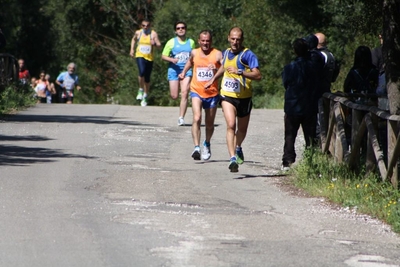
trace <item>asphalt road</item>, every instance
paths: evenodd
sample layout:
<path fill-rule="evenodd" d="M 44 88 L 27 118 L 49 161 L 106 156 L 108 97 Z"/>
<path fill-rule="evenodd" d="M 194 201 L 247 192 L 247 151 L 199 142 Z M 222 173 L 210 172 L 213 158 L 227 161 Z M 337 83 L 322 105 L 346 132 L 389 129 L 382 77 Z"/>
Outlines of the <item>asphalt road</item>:
<path fill-rule="evenodd" d="M 0 266 L 141 266 L 324 266 L 400 266 L 400 238 L 381 222 L 345 209 L 331 207 L 323 199 L 303 197 L 281 186 L 281 182 L 285 177 L 279 172 L 283 141 L 283 110 L 253 110 L 248 135 L 243 145 L 245 160 L 238 173 L 230 173 L 228 169 L 228 155 L 225 143 L 225 126 L 222 111 L 218 110 L 215 134 L 212 140 L 212 157 L 210 161 L 193 161 L 191 154 L 193 149 L 190 126 L 177 127 L 178 108 L 107 105 L 39 105 L 5 119 L 0 126 Z M 190 124 L 192 114 L 189 108 L 186 120 Z M 302 143 L 299 139 L 297 148 L 301 151 Z"/>

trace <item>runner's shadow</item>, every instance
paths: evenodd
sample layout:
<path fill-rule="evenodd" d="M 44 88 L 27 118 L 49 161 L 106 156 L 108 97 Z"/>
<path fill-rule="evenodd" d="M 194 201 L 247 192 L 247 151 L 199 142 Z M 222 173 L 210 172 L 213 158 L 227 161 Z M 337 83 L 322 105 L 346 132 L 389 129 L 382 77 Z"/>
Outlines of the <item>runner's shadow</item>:
<path fill-rule="evenodd" d="M 101 116 L 87 116 L 65 115 L 47 115 L 39 114 L 41 115 L 27 114 L 15 114 L 17 115 L 7 116 L 3 119 L 8 122 L 32 122 L 55 123 L 53 122 L 62 123 L 82 123 L 105 124 L 112 124 L 133 125 L 156 126 L 153 124 L 146 124 L 134 121 L 121 120 L 124 119 L 119 117 Z"/>
<path fill-rule="evenodd" d="M 90 157 L 82 155 L 64 153 L 61 149 L 51 149 L 36 147 L 27 147 L 8 145 L 0 145 L 0 166 L 26 166 L 31 164 L 40 163 L 48 163 L 57 161 L 57 159 L 62 158 L 79 158 L 90 159 L 96 157 Z"/>
<path fill-rule="evenodd" d="M 28 136 L 16 136 L 4 135 L 0 135 L 0 141 L 46 141 L 53 140 L 55 139 L 48 138 L 48 137 L 32 135 Z"/>
<path fill-rule="evenodd" d="M 288 175 L 284 173 L 278 173 L 276 174 L 268 174 L 258 175 L 244 174 L 238 177 L 232 179 L 238 180 L 245 179 L 261 178 L 264 177 L 268 178 L 277 177 L 284 177 Z"/>

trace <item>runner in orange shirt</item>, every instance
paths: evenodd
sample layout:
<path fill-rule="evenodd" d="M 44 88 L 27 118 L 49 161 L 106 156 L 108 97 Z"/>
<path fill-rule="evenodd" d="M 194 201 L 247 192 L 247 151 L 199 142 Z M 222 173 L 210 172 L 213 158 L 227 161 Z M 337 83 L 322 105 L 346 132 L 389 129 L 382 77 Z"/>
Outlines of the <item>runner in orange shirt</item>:
<path fill-rule="evenodd" d="M 222 57 L 222 52 L 212 47 L 212 33 L 208 30 L 202 30 L 199 35 L 198 43 L 200 47 L 191 51 L 190 57 L 183 70 L 179 75 L 180 80 L 184 78 L 187 71 L 193 67 L 193 76 L 190 85 L 190 94 L 192 101 L 193 120 L 192 123 L 192 136 L 195 147 L 192 156 L 194 160 L 200 160 L 201 156 L 205 160 L 210 159 L 211 155 L 210 141 L 214 131 L 214 121 L 219 101 L 218 82 L 217 78 L 207 89 L 205 86 L 214 75 L 221 65 Z M 202 119 L 202 108 L 205 112 L 205 139 L 203 143 L 203 149 L 201 154 L 200 143 L 201 132 L 200 128 Z"/>

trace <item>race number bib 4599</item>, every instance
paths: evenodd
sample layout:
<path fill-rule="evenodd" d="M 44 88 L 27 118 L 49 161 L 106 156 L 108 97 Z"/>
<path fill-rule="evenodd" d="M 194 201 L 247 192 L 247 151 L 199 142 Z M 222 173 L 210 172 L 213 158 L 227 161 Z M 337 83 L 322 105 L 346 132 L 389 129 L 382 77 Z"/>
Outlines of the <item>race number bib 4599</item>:
<path fill-rule="evenodd" d="M 151 45 L 139 45 L 139 51 L 143 54 L 150 54 L 151 52 Z"/>
<path fill-rule="evenodd" d="M 197 68 L 196 70 L 197 80 L 201 82 L 205 81 L 209 81 L 214 75 L 213 71 L 211 69 L 207 68 Z"/>
<path fill-rule="evenodd" d="M 178 59 L 178 63 L 186 63 L 188 61 L 190 53 L 188 52 L 183 52 L 176 54 L 175 57 L 176 58 Z"/>
<path fill-rule="evenodd" d="M 222 84 L 222 88 L 224 91 L 231 92 L 239 93 L 240 91 L 240 81 L 236 79 L 232 78 L 225 77 L 223 80 Z"/>

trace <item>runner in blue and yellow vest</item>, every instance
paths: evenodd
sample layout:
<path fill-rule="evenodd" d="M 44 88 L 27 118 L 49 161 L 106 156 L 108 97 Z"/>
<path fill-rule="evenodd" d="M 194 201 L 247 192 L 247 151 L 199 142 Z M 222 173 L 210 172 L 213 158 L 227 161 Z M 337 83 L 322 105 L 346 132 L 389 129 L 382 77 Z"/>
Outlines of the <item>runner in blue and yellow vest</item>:
<path fill-rule="evenodd" d="M 169 62 L 168 71 L 168 78 L 171 98 L 175 100 L 179 97 L 179 86 L 180 88 L 180 96 L 181 96 L 179 113 L 178 126 L 181 126 L 185 125 L 184 118 L 187 109 L 188 101 L 189 85 L 192 75 L 192 70 L 187 71 L 185 76 L 182 80 L 177 76 L 181 73 L 190 56 L 191 51 L 195 48 L 194 40 L 186 37 L 186 23 L 182 21 L 177 21 L 174 26 L 176 37 L 170 39 L 166 44 L 162 52 L 162 60 Z"/>
<path fill-rule="evenodd" d="M 220 92 L 221 96 L 221 104 L 227 125 L 227 130 L 226 137 L 228 150 L 230 158 L 229 168 L 231 172 L 238 172 L 238 164 L 242 164 L 244 160 L 243 152 L 241 146 L 246 136 L 252 107 L 252 91 L 251 84 L 252 80 L 261 80 L 261 74 L 259 70 L 258 57 L 251 51 L 243 46 L 244 34 L 243 30 L 238 27 L 234 27 L 229 31 L 228 40 L 231 46 L 223 52 L 222 66 L 210 82 L 210 85 L 216 79 L 223 75 Z"/>
<path fill-rule="evenodd" d="M 139 78 L 139 90 L 136 99 L 141 101 L 141 106 L 147 106 L 147 97 L 149 93 L 150 87 L 150 78 L 153 66 L 154 55 L 154 51 L 153 46 L 161 47 L 161 44 L 159 40 L 156 32 L 150 28 L 150 20 L 144 19 L 141 24 L 142 29 L 136 31 L 132 39 L 131 44 L 130 54 L 132 57 L 136 57 L 139 73 L 138 80 Z M 135 45 L 137 42 L 136 49 L 135 51 Z"/>

